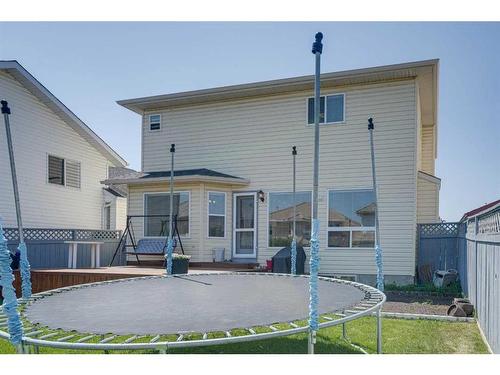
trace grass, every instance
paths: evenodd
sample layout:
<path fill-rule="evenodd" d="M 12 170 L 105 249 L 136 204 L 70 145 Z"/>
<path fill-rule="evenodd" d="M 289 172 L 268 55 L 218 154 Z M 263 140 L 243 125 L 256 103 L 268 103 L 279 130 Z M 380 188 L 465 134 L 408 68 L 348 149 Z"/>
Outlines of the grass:
<path fill-rule="evenodd" d="M 394 283 L 389 284 L 385 284 L 385 290 L 388 291 L 416 292 L 421 292 L 430 293 L 438 295 L 445 295 L 458 297 L 462 297 L 462 290 L 459 282 L 456 282 L 444 288 L 440 288 L 436 287 L 433 283 L 427 283 L 420 285 L 411 284 L 407 285 L 398 285 Z"/>
<path fill-rule="evenodd" d="M 383 347 L 384 353 L 399 354 L 451 354 L 487 353 L 487 349 L 482 339 L 475 323 L 459 322 L 450 322 L 423 320 L 408 320 L 383 318 Z M 214 346 L 177 349 L 171 349 L 169 353 L 184 354 L 244 354 L 248 353 L 257 354 L 299 354 L 306 353 L 307 347 L 307 334 L 298 334 L 291 336 L 258 341 Z M 375 319 L 371 317 L 366 317 L 347 324 L 347 332 L 351 342 L 362 347 L 370 353 L 376 353 L 376 342 Z M 318 331 L 316 353 L 333 353 L 354 354 L 360 352 L 341 338 L 342 330 L 341 326 L 337 326 Z M 40 353 L 52 354 L 75 353 L 97 353 L 95 352 L 81 352 L 48 348 L 40 348 Z M 6 341 L 0 339 L 0 353 L 14 353 L 14 347 Z M 235 336 L 239 330 L 233 330 Z M 218 337 L 223 333 L 214 333 Z"/>

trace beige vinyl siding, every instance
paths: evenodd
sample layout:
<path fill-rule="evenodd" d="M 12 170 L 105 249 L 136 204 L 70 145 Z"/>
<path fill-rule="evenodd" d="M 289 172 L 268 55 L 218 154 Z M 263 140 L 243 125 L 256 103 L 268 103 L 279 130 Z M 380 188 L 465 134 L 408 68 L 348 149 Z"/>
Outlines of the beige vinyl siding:
<path fill-rule="evenodd" d="M 435 138 L 434 132 L 435 126 L 423 126 L 421 134 L 421 148 L 422 146 L 421 155 L 422 155 L 421 170 L 431 175 L 435 175 L 435 151 L 434 147 L 435 143 L 434 136 Z"/>
<path fill-rule="evenodd" d="M 439 196 L 440 184 L 429 179 L 419 173 L 417 180 L 417 223 L 434 223 L 440 221 L 439 214 Z"/>
<path fill-rule="evenodd" d="M 108 162 L 106 158 L 7 73 L 0 72 L 0 98 L 8 100 L 12 113 L 10 117 L 20 195 L 23 223 L 25 227 L 75 228 L 96 229 L 101 228 L 102 204 L 102 187 L 100 181 L 105 179 Z M 0 214 L 3 218 L 5 227 L 16 226 L 14 202 L 5 133 L 2 122 L 0 133 Z M 68 187 L 47 183 L 47 158 L 48 154 L 79 162 L 80 166 L 80 187 Z"/>
<path fill-rule="evenodd" d="M 117 197 L 115 203 L 115 217 L 114 215 L 115 222 L 114 229 L 124 231 L 126 226 L 127 208 L 127 198 L 123 198 Z"/>
<path fill-rule="evenodd" d="M 345 123 L 321 126 L 319 206 L 320 221 L 321 273 L 341 273 L 374 274 L 375 268 L 373 249 L 326 249 L 327 190 L 370 188 L 372 183 L 367 125 L 367 117 L 373 117 L 376 125 L 375 138 L 379 187 L 380 220 L 385 272 L 389 275 L 414 275 L 414 246 L 416 215 L 416 183 L 417 129 L 415 84 L 412 80 L 366 86 L 344 87 L 334 90 L 323 90 L 322 94 L 345 93 Z M 313 139 L 313 127 L 306 125 L 306 100 L 313 92 L 302 92 L 294 94 L 265 97 L 243 101 L 232 101 L 151 111 L 162 115 L 162 131 L 148 132 L 147 112 L 143 119 L 143 159 L 144 171 L 169 170 L 168 144 L 176 143 L 176 169 L 208 168 L 251 180 L 250 185 L 235 190 L 248 191 L 263 190 L 266 194 L 266 201 L 258 204 L 258 262 L 263 263 L 275 253 L 277 248 L 267 248 L 267 192 L 272 191 L 291 191 L 291 146 L 296 145 L 298 150 L 297 165 L 297 191 L 311 191 Z M 210 253 L 199 258 L 212 257 Z"/>

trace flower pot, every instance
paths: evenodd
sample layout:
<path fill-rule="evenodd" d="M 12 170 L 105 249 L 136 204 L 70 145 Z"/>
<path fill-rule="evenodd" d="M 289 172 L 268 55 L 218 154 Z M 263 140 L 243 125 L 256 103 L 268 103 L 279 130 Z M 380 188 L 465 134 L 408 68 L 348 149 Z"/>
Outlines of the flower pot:
<path fill-rule="evenodd" d="M 172 267 L 172 274 L 186 274 L 188 273 L 189 263 L 189 259 L 183 259 L 173 258 Z"/>

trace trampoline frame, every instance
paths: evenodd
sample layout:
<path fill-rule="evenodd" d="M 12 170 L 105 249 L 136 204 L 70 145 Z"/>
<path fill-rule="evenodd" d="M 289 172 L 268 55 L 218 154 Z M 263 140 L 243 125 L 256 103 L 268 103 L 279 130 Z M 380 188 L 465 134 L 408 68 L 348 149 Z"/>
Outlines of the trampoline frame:
<path fill-rule="evenodd" d="M 46 330 L 57 330 L 46 326 L 37 327 L 34 325 L 23 333 L 22 344 L 25 353 L 38 353 L 38 347 L 49 347 L 61 349 L 84 350 L 156 350 L 162 353 L 167 353 L 169 349 L 218 345 L 254 341 L 309 332 L 309 326 L 299 326 L 291 322 L 278 322 L 289 324 L 292 328 L 280 330 L 272 325 L 260 325 L 268 327 L 271 331 L 263 333 L 256 333 L 252 328 L 238 327 L 233 328 L 248 331 L 247 335 L 232 336 L 229 331 L 225 332 L 226 337 L 218 338 L 207 338 L 208 334 L 221 331 L 199 332 L 193 332 L 189 334 L 201 334 L 203 339 L 185 340 L 185 334 L 177 333 L 157 335 L 148 342 L 133 342 L 149 335 L 135 335 L 120 343 L 109 343 L 114 339 L 120 336 L 129 336 L 125 334 L 113 335 L 108 337 L 98 334 L 89 334 L 75 342 L 67 341 L 78 335 L 86 334 L 83 332 L 69 331 L 67 336 L 52 340 L 53 335 L 49 334 L 41 335 Z M 328 320 L 319 324 L 319 330 L 343 324 L 343 336 L 346 340 L 346 330 L 345 323 L 358 319 L 362 317 L 375 314 L 377 319 L 377 353 L 382 353 L 382 342 L 381 309 L 386 300 L 385 294 L 373 287 L 356 282 L 328 277 L 319 277 L 319 280 L 350 285 L 364 292 L 366 297 L 355 305 L 341 313 L 335 311 L 323 313 L 319 317 Z M 120 282 L 131 282 L 139 280 L 176 277 L 180 275 L 165 275 L 118 279 L 64 287 L 34 294 L 27 300 L 19 299 L 21 316 L 26 320 L 30 321 L 24 314 L 24 308 L 38 300 L 56 294 L 73 290 Z M 209 275 L 250 275 L 258 277 L 298 277 L 309 278 L 309 275 L 298 275 L 271 273 L 239 272 L 220 272 Z M 7 330 L 7 318 L 2 308 L 0 308 L 0 338 L 8 340 L 10 336 Z M 177 335 L 177 341 L 159 341 L 160 336 Z M 103 337 L 97 344 L 85 342 L 97 337 Z M 205 273 L 189 274 L 189 276 L 208 275 Z M 334 319 L 326 315 L 335 315 L 340 319 Z"/>

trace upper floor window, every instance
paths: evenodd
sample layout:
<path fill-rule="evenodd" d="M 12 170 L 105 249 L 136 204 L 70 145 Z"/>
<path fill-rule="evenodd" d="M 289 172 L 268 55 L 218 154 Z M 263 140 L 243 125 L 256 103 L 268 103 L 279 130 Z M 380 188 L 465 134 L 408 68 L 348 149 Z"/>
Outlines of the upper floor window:
<path fill-rule="evenodd" d="M 334 95 L 320 96 L 320 116 L 319 123 L 322 124 L 345 122 L 345 94 L 336 94 Z M 314 98 L 309 98 L 307 112 L 308 110 L 308 124 L 314 124 Z"/>
<path fill-rule="evenodd" d="M 48 155 L 48 183 L 77 188 L 80 188 L 81 172 L 81 168 L 79 162 L 69 160 L 52 155 Z"/>
<path fill-rule="evenodd" d="M 149 130 L 152 131 L 157 131 L 161 129 L 161 115 L 157 114 L 158 115 L 149 115 Z"/>
<path fill-rule="evenodd" d="M 375 215 L 376 207 L 375 194 L 373 190 L 354 190 L 350 191 L 328 191 L 328 247 L 351 248 L 373 248 L 375 244 Z"/>

